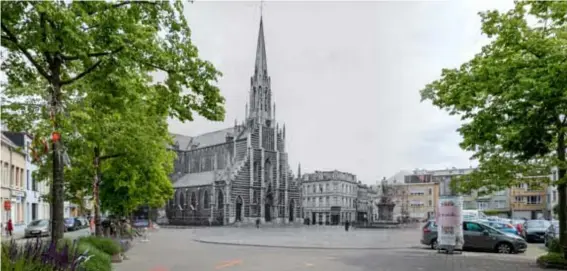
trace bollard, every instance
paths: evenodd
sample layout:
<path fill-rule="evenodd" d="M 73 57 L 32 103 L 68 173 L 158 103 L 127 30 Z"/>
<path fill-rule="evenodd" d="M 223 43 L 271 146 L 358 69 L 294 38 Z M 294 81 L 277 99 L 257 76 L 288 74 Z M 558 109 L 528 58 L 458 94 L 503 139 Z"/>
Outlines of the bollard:
<path fill-rule="evenodd" d="M 149 242 L 148 235 L 149 235 L 148 232 L 148 228 L 143 228 L 143 236 L 141 241 L 144 242 Z"/>

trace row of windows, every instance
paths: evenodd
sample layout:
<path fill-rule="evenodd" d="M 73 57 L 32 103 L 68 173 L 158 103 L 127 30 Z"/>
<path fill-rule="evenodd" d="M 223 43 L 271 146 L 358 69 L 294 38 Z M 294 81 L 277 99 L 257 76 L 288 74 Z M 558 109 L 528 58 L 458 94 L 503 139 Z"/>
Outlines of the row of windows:
<path fill-rule="evenodd" d="M 357 185 L 347 184 L 342 183 L 340 186 L 338 182 L 333 182 L 332 190 L 331 191 L 331 186 L 329 183 L 323 184 L 310 184 L 306 185 L 306 189 L 303 190 L 303 194 L 315 194 L 319 193 L 336 192 L 340 192 L 349 194 L 353 194 L 357 192 L 357 189 L 356 191 Z"/>
<path fill-rule="evenodd" d="M 311 197 L 305 198 L 303 199 L 303 203 L 305 207 L 320 207 L 341 206 L 347 208 L 354 208 L 355 204 L 355 200 L 353 198 L 341 197 L 334 196 L 332 198 L 328 196 L 326 197 Z"/>
<path fill-rule="evenodd" d="M 24 185 L 26 182 L 26 177 L 24 174 L 24 169 L 10 164 L 4 162 L 0 162 L 3 166 L 0 169 L 1 170 L 0 175 L 2 179 L 2 185 L 7 187 L 9 186 L 17 188 L 24 189 Z"/>

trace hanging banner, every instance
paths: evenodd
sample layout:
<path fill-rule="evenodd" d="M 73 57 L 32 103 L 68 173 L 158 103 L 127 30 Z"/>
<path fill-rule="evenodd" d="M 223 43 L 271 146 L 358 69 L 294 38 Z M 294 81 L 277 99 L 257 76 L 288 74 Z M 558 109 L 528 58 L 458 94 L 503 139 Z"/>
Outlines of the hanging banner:
<path fill-rule="evenodd" d="M 438 238 L 438 242 L 439 246 L 450 246 L 455 248 L 453 249 L 462 249 L 464 241 L 462 227 L 462 197 L 456 196 L 443 196 L 445 197 L 440 197 L 437 212 Z"/>

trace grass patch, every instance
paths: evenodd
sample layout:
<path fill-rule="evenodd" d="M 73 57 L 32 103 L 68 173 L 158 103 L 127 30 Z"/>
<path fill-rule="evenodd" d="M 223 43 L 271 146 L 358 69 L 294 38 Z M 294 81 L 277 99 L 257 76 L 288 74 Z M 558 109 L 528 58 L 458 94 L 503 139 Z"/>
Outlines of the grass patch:
<path fill-rule="evenodd" d="M 553 268 L 558 269 L 567 270 L 567 259 L 564 258 L 562 253 L 548 252 L 550 253 L 538 257 L 537 262 L 541 267 L 546 268 Z"/>
<path fill-rule="evenodd" d="M 110 238 L 103 237 L 87 236 L 89 237 L 83 237 L 79 239 L 79 243 L 86 243 L 91 245 L 99 250 L 104 252 L 109 255 L 114 255 L 120 253 L 122 249 L 119 243 L 116 241 Z"/>

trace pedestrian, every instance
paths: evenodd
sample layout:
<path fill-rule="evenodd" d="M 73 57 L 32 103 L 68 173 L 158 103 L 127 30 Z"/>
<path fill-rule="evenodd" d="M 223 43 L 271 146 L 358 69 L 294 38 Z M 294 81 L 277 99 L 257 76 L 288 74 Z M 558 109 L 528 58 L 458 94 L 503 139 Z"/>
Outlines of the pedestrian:
<path fill-rule="evenodd" d="M 258 229 L 260 224 L 260 220 L 258 217 L 256 220 L 256 226 Z"/>
<path fill-rule="evenodd" d="M 347 231 L 349 231 L 350 223 L 348 220 L 345 222 L 345 231 L 349 232 Z"/>
<path fill-rule="evenodd" d="M 6 226 L 6 229 L 8 236 L 12 236 L 13 228 L 13 226 L 12 219 L 9 219 Z"/>
<path fill-rule="evenodd" d="M 91 235 L 95 235 L 96 234 L 95 229 L 95 220 L 93 215 L 90 219 L 90 224 L 89 222 L 90 226 L 89 224 L 90 228 L 90 231 Z"/>

